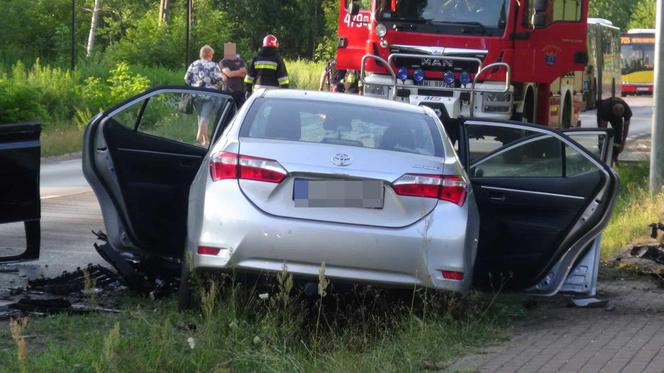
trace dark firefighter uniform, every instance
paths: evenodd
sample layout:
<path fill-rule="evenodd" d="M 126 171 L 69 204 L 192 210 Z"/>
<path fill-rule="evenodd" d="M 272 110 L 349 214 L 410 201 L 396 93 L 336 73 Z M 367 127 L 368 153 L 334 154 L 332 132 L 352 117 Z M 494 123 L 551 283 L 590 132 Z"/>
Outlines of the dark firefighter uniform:
<path fill-rule="evenodd" d="M 244 81 L 247 86 L 247 92 L 252 92 L 252 88 L 271 87 L 289 88 L 289 79 L 287 70 L 284 62 L 282 58 L 274 47 L 264 47 L 253 59 L 249 65 L 247 71 Z"/>

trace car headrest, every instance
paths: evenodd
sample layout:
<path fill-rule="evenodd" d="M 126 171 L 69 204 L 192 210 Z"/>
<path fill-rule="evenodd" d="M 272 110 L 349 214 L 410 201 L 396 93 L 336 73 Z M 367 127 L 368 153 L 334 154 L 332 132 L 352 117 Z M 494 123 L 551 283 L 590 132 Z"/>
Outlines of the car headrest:
<path fill-rule="evenodd" d="M 415 141 L 414 136 L 410 129 L 400 125 L 391 125 L 385 132 L 383 135 L 380 148 L 386 150 L 397 150 L 401 149 L 406 150 L 415 150 Z"/>
<path fill-rule="evenodd" d="M 323 124 L 324 129 L 328 131 L 351 131 L 352 127 L 349 119 L 341 116 L 332 114 L 332 115 L 328 114 Z"/>
<path fill-rule="evenodd" d="M 288 106 L 275 106 L 272 109 L 268 117 L 265 133 L 266 137 L 274 139 L 297 141 L 301 139 L 301 125 L 299 112 Z"/>

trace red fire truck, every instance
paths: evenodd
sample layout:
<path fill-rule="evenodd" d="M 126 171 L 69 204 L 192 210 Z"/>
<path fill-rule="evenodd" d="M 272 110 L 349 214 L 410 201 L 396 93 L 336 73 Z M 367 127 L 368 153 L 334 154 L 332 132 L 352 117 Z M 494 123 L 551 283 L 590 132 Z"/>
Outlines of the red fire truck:
<path fill-rule="evenodd" d="M 557 127 L 569 127 L 576 124 L 583 101 L 583 72 L 588 61 L 586 41 L 588 0 L 340 0 L 337 57 L 337 68 L 360 71 L 363 95 L 388 98 L 432 107 L 444 119 L 472 116 L 519 120 Z"/>

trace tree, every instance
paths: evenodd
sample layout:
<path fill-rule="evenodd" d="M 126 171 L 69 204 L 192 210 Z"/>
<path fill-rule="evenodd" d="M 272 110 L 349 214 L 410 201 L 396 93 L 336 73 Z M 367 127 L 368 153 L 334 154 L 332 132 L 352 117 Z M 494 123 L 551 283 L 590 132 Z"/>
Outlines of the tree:
<path fill-rule="evenodd" d="M 635 5 L 629 21 L 628 27 L 629 29 L 638 28 L 655 28 L 656 1 L 652 0 L 639 0 L 637 4 Z"/>
<path fill-rule="evenodd" d="M 634 6 L 638 0 L 622 0 L 618 1 L 612 0 L 590 0 L 589 11 L 590 17 L 594 17 L 607 19 L 613 22 L 614 25 L 624 30 L 627 26 Z"/>
<path fill-rule="evenodd" d="M 170 2 L 169 0 L 160 0 L 159 15 L 159 23 L 168 23 Z"/>
<path fill-rule="evenodd" d="M 86 57 L 90 57 L 92 54 L 94 46 L 95 35 L 97 28 L 98 21 L 101 5 L 102 0 L 94 0 L 94 5 L 92 11 L 92 17 L 90 27 L 87 44 L 86 53 Z"/>

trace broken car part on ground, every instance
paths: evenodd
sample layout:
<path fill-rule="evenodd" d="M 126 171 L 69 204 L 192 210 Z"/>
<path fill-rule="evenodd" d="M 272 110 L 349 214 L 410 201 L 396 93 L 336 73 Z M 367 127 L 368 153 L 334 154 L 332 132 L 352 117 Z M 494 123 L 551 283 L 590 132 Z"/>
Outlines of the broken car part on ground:
<path fill-rule="evenodd" d="M 124 280 L 114 272 L 100 265 L 89 265 L 83 269 L 79 268 L 72 272 L 65 271 L 61 275 L 51 278 L 45 278 L 38 275 L 39 269 L 29 265 L 4 265 L 0 267 L 0 272 L 8 273 L 21 278 L 27 278 L 27 283 L 0 291 L 0 319 L 14 318 L 24 315 L 45 315 L 59 313 L 82 313 L 95 311 L 104 312 L 119 312 L 114 308 L 117 303 L 117 296 L 125 292 L 126 288 Z"/>

